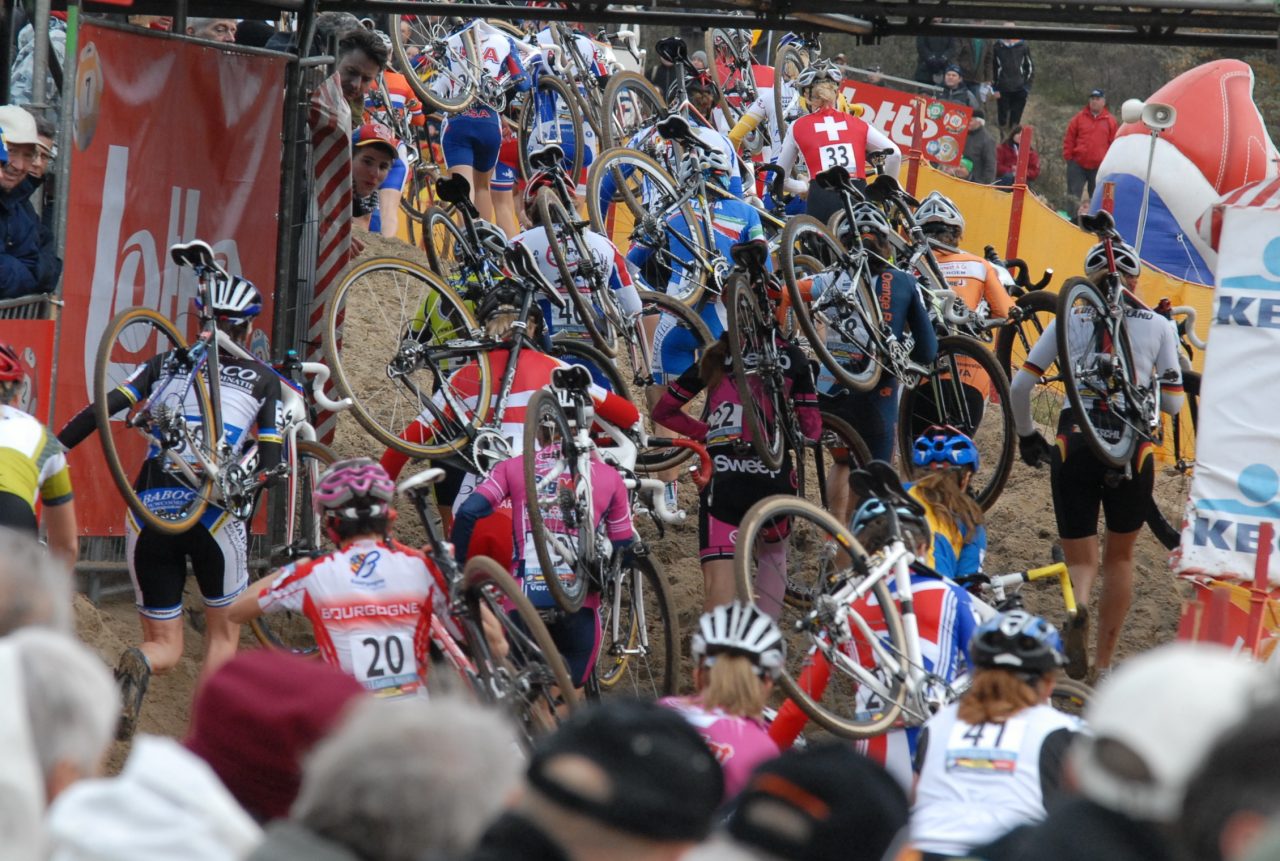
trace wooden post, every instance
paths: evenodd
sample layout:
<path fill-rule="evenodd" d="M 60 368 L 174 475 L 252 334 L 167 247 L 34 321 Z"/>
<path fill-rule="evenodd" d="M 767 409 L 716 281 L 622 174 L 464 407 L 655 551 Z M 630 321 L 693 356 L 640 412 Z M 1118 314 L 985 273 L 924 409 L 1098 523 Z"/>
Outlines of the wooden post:
<path fill-rule="evenodd" d="M 918 97 L 912 100 L 913 110 L 912 139 L 908 155 L 908 172 L 905 187 L 908 194 L 915 197 L 920 163 L 923 156 L 923 139 L 922 116 L 926 100 Z"/>
<path fill-rule="evenodd" d="M 1033 127 L 1023 127 L 1018 145 L 1019 149 L 1012 191 L 1011 208 L 1005 258 L 1010 259 L 1017 256 L 1025 197 L 1027 193 L 1026 178 L 1033 135 Z"/>

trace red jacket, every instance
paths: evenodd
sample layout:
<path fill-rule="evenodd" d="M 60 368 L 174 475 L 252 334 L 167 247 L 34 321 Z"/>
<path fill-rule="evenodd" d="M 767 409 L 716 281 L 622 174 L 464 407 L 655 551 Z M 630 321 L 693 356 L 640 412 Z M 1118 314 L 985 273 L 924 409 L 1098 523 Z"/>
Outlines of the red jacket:
<path fill-rule="evenodd" d="M 1008 175 L 1012 176 L 1016 171 L 1018 155 L 1017 147 L 1011 144 L 1002 142 L 996 149 L 996 173 L 997 177 Z M 1033 147 L 1029 153 L 1027 172 L 1026 177 L 1027 181 L 1032 181 L 1039 177 L 1040 169 L 1040 160 L 1037 152 Z"/>
<path fill-rule="evenodd" d="M 1104 108 L 1100 115 L 1094 116 L 1086 105 L 1069 123 L 1063 142 L 1063 158 L 1067 161 L 1074 161 L 1082 168 L 1089 170 L 1098 168 L 1117 132 L 1118 126 L 1116 119 Z"/>

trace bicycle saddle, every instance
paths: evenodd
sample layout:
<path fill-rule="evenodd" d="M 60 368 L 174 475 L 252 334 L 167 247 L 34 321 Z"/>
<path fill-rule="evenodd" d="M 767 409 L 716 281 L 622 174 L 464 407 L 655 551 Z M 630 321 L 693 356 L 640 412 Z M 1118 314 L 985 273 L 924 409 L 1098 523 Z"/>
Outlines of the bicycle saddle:
<path fill-rule="evenodd" d="M 700 149 L 705 150 L 709 148 L 694 134 L 688 121 L 679 114 L 671 114 L 656 123 L 655 128 L 661 136 L 667 139 L 688 145 L 691 144 Z"/>
<path fill-rule="evenodd" d="M 586 368 L 580 365 L 574 365 L 567 367 L 553 369 L 551 377 L 551 386 L 556 389 L 569 392 L 585 392 L 589 389 L 591 382 L 591 377 Z"/>
<path fill-rule="evenodd" d="M 216 269 L 217 265 L 215 255 L 210 245 L 201 240 L 194 240 L 185 244 L 175 244 L 170 249 L 170 255 L 175 264 L 181 267 Z"/>
<path fill-rule="evenodd" d="M 436 183 L 436 192 L 438 197 L 448 203 L 457 205 L 470 200 L 470 185 L 466 178 L 460 174 L 452 174 L 446 177 L 439 178 Z"/>
<path fill-rule="evenodd" d="M 508 265 L 515 278 L 527 289 L 531 287 L 545 295 L 560 310 L 567 308 L 567 301 L 564 295 L 547 281 L 530 249 L 522 243 L 515 243 L 508 247 L 506 256 Z"/>
<path fill-rule="evenodd" d="M 888 174 L 880 174 L 868 186 L 867 191 L 868 197 L 879 202 L 888 202 L 896 198 L 900 200 L 907 206 L 914 210 L 920 206 L 919 201 L 905 192 L 895 178 Z"/>
<path fill-rule="evenodd" d="M 407 479 L 398 485 L 397 489 L 398 493 L 408 493 L 420 489 L 424 490 L 444 478 L 445 470 L 438 468 L 429 468 Z"/>
<path fill-rule="evenodd" d="M 1105 210 L 1101 210 L 1089 215 L 1080 216 L 1079 225 L 1085 230 L 1099 235 L 1115 233 L 1115 222 L 1111 214 Z"/>
<path fill-rule="evenodd" d="M 850 178 L 849 172 L 845 167 L 836 165 L 813 176 L 814 183 L 821 188 L 831 190 L 837 190 L 845 187 L 849 184 Z"/>
<path fill-rule="evenodd" d="M 656 51 L 661 58 L 674 64 L 678 64 L 687 59 L 688 55 L 687 45 L 680 37 L 668 37 L 658 41 L 655 47 Z"/>
<path fill-rule="evenodd" d="M 552 142 L 543 145 L 529 152 L 528 157 L 531 167 L 538 170 L 553 170 L 565 160 L 565 154 L 563 148 L 557 143 Z"/>
<path fill-rule="evenodd" d="M 764 268 L 769 253 L 767 243 L 760 240 L 733 244 L 730 250 L 730 256 L 735 264 L 750 271 L 759 271 Z"/>
<path fill-rule="evenodd" d="M 851 472 L 849 481 L 852 488 L 862 499 L 877 498 L 908 509 L 919 515 L 925 515 L 925 509 L 921 503 L 909 495 L 895 470 L 888 463 L 881 461 L 871 461 L 859 469 Z"/>

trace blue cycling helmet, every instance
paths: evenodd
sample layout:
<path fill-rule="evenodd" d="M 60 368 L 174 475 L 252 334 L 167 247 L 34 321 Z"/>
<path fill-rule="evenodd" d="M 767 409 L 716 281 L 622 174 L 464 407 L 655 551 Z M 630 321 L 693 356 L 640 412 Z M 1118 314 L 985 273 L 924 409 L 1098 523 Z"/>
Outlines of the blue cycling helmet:
<path fill-rule="evenodd" d="M 949 426 L 935 426 L 929 428 L 915 441 L 912 459 L 914 465 L 921 468 L 950 467 L 967 467 L 976 472 L 980 466 L 980 454 L 972 439 L 961 431 Z"/>
<path fill-rule="evenodd" d="M 869 498 L 860 505 L 850 521 L 850 528 L 856 535 L 888 514 L 888 508 L 880 498 Z M 904 505 L 899 505 L 895 508 L 900 524 L 913 526 L 923 531 L 926 537 L 932 534 L 926 519 L 923 515 Z"/>
<path fill-rule="evenodd" d="M 1022 610 L 1016 610 L 1002 614 L 983 623 L 975 633 L 970 643 L 970 654 L 974 664 L 979 667 L 1045 674 L 1064 666 L 1066 662 L 1062 641 L 1056 628 L 1044 619 Z"/>

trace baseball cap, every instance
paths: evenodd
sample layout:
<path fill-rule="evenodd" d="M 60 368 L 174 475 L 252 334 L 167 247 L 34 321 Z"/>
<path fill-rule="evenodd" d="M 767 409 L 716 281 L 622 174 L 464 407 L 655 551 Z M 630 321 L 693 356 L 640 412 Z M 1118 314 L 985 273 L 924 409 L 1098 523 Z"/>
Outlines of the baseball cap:
<path fill-rule="evenodd" d="M 37 127 L 34 117 L 22 107 L 15 105 L 0 106 L 0 129 L 3 129 L 6 146 L 38 143 Z"/>
<path fill-rule="evenodd" d="M 1105 98 L 1105 90 L 1094 88 L 1090 93 L 1090 98 L 1098 97 Z"/>
<path fill-rule="evenodd" d="M 1070 754 L 1082 794 L 1104 807 L 1143 821 L 1172 822 L 1180 809 L 1187 781 L 1217 738 L 1244 717 L 1254 702 L 1254 691 L 1265 686 L 1261 670 L 1226 647 L 1205 643 L 1173 643 L 1127 660 L 1100 686 L 1084 714 L 1092 734 L 1078 740 Z"/>
<path fill-rule="evenodd" d="M 308 660 L 275 650 L 255 650 L 237 655 L 211 675 L 197 693 L 192 709 L 191 726 L 184 746 L 205 761 L 246 811 L 261 820 L 286 816 L 301 785 L 301 760 L 337 723 L 349 702 L 364 693 L 364 688 L 351 677 L 324 662 Z"/>
<path fill-rule="evenodd" d="M 735 841 L 784 859 L 823 861 L 881 861 L 901 836 L 905 837 L 909 814 L 908 799 L 900 786 L 884 769 L 846 744 L 832 743 L 787 752 L 755 769 L 726 826 Z"/>
<path fill-rule="evenodd" d="M 723 799 L 724 785 L 721 769 L 701 735 L 679 714 L 649 702 L 616 700 L 578 710 L 535 748 L 527 773 L 529 785 L 554 803 L 616 830 L 660 841 L 700 841 L 708 834 L 713 814 Z"/>
<path fill-rule="evenodd" d="M 353 147 L 358 148 L 364 146 L 379 146 L 388 149 L 394 156 L 398 156 L 398 148 L 399 142 L 389 128 L 379 123 L 367 123 L 359 127 L 353 136 Z"/>

